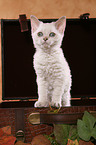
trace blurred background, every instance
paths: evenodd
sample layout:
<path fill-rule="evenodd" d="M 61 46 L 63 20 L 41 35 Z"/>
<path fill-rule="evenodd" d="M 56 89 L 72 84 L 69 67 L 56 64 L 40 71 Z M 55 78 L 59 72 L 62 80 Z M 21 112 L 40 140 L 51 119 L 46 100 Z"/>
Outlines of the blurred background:
<path fill-rule="evenodd" d="M 20 14 L 26 14 L 26 15 L 29 20 L 30 16 L 30 15 L 34 15 L 40 19 L 56 19 L 62 16 L 66 16 L 66 18 L 79 18 L 80 15 L 84 13 L 90 13 L 90 18 L 96 18 L 96 0 L 0 0 L 0 19 L 18 19 Z M 2 102 L 2 73 L 1 56 L 1 24 L 0 26 L 0 102 Z"/>

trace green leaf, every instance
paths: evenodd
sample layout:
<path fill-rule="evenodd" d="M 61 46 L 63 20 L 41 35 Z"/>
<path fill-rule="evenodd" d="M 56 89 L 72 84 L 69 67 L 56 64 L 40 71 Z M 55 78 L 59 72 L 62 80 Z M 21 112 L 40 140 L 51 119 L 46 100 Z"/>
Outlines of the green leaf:
<path fill-rule="evenodd" d="M 93 127 L 96 122 L 96 118 L 91 115 L 91 114 L 86 111 L 85 110 L 83 117 L 83 123 L 84 121 L 86 125 L 89 129 L 93 129 Z"/>
<path fill-rule="evenodd" d="M 68 140 L 69 135 L 70 125 L 60 124 L 54 124 L 54 134 L 57 141 L 60 145 L 66 145 Z"/>
<path fill-rule="evenodd" d="M 69 136 L 68 138 L 72 140 L 74 140 L 78 138 L 77 125 L 70 125 Z"/>
<path fill-rule="evenodd" d="M 60 145 L 66 145 L 68 141 L 68 139 L 75 140 L 75 139 L 79 139 L 79 138 L 77 130 L 77 125 L 73 125 L 59 124 L 58 125 L 54 124 L 54 134 L 57 141 Z"/>
<path fill-rule="evenodd" d="M 91 137 L 92 137 L 96 138 L 96 118 L 94 118 L 91 114 L 86 111 L 84 113 L 83 119 L 81 120 L 78 119 L 77 124 L 77 128 L 79 137 L 84 140 L 87 141 L 89 141 Z"/>
<path fill-rule="evenodd" d="M 96 140 L 96 124 L 92 131 L 92 138 L 93 136 Z"/>
<path fill-rule="evenodd" d="M 83 121 L 78 119 L 77 125 L 78 133 L 79 137 L 84 140 L 87 141 L 89 141 L 91 136 L 89 129 L 88 129 Z"/>

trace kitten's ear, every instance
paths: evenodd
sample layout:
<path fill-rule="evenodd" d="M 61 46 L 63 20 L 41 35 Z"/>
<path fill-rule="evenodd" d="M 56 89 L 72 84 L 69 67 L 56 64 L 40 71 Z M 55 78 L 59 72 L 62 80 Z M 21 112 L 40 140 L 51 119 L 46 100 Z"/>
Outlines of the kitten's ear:
<path fill-rule="evenodd" d="M 40 21 L 34 16 L 32 14 L 30 17 L 31 24 L 32 32 L 35 32 L 39 26 L 40 25 Z"/>
<path fill-rule="evenodd" d="M 60 18 L 55 22 L 55 26 L 57 30 L 61 33 L 64 33 L 66 25 L 66 16 L 64 16 Z"/>

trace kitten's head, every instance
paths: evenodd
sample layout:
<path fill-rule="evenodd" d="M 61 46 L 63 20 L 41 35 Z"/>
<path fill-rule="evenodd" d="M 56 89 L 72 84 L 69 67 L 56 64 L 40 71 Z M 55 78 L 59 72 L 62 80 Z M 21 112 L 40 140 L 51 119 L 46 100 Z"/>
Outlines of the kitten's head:
<path fill-rule="evenodd" d="M 31 29 L 33 41 L 35 48 L 45 50 L 51 50 L 53 48 L 57 48 L 61 46 L 61 43 L 63 38 L 66 25 L 66 17 L 64 16 L 59 19 L 55 22 L 49 23 L 44 23 L 40 21 L 34 16 L 32 14 L 31 19 Z"/>

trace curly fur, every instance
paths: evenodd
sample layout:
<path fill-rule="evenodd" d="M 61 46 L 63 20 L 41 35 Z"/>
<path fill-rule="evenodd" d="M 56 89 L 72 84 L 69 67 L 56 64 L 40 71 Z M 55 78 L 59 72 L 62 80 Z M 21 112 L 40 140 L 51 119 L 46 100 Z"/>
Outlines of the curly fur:
<path fill-rule="evenodd" d="M 66 19 L 65 17 L 61 17 L 60 19 L 55 22 L 49 23 L 44 23 L 39 21 L 35 16 L 31 16 L 31 20 L 32 36 L 34 45 L 36 49 L 36 51 L 34 55 L 34 59 L 33 62 L 35 71 L 37 75 L 38 95 L 38 100 L 35 104 L 35 107 L 47 107 L 50 105 L 49 104 L 54 107 L 65 106 L 70 106 L 70 100 L 71 94 L 70 96 L 71 82 L 71 72 L 68 64 L 65 58 L 62 50 L 60 47 L 62 43 L 62 40 L 63 38 L 66 25 Z M 56 33 L 55 34 L 55 36 L 51 37 L 48 35 L 52 32 Z M 42 32 L 43 34 L 43 36 L 37 36 L 38 32 Z M 48 39 L 45 43 L 44 38 L 48 37 L 46 38 Z"/>

